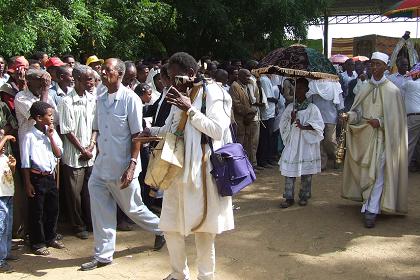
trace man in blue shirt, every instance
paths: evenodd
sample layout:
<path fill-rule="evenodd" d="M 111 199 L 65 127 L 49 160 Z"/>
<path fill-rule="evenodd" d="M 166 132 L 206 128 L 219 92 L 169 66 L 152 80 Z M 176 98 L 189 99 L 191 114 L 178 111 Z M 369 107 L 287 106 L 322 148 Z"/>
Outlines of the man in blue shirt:
<path fill-rule="evenodd" d="M 120 59 L 110 58 L 102 65 L 101 76 L 104 89 L 104 94 L 99 97 L 97 102 L 95 118 L 93 125 L 93 130 L 98 132 L 98 150 L 99 154 L 95 162 L 89 184 L 93 230 L 95 245 L 95 252 L 93 260 L 81 266 L 81 270 L 89 270 L 110 264 L 115 250 L 116 230 L 116 214 L 117 204 L 125 214 L 141 227 L 148 231 L 153 232 L 156 236 L 154 249 L 158 250 L 162 248 L 165 242 L 163 235 L 158 226 L 160 219 L 146 207 L 141 199 L 139 182 L 137 178 L 141 170 L 140 157 L 140 142 L 132 141 L 142 130 L 142 105 L 140 100 L 133 91 L 123 86 L 121 82 L 125 72 L 125 65 Z"/>

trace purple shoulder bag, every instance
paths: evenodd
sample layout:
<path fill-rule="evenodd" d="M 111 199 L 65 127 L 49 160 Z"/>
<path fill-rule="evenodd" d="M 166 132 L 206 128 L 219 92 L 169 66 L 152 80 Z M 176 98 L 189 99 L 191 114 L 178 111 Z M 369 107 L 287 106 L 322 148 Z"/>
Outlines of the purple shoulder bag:
<path fill-rule="evenodd" d="M 243 147 L 240 143 L 236 143 L 236 138 L 231 125 L 230 129 L 235 142 L 233 143 L 229 143 L 216 150 L 213 149 L 212 140 L 209 136 L 208 141 L 211 151 L 210 160 L 214 169 L 210 172 L 214 178 L 220 195 L 223 196 L 232 196 L 247 186 L 253 183 L 256 179 L 255 173 Z"/>

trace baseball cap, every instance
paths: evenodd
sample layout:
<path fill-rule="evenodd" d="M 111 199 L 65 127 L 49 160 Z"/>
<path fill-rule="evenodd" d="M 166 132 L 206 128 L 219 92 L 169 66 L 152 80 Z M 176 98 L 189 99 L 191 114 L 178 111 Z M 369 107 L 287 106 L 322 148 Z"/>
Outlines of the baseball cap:
<path fill-rule="evenodd" d="M 52 66 L 63 66 L 67 64 L 65 63 L 58 57 L 50 57 L 46 63 L 45 62 L 45 67 L 48 68 Z"/>
<path fill-rule="evenodd" d="M 18 56 L 11 60 L 11 62 L 8 67 L 8 71 L 9 73 L 13 73 L 17 70 L 15 69 L 22 67 L 27 68 L 29 67 L 29 63 L 27 59 L 23 56 Z"/>

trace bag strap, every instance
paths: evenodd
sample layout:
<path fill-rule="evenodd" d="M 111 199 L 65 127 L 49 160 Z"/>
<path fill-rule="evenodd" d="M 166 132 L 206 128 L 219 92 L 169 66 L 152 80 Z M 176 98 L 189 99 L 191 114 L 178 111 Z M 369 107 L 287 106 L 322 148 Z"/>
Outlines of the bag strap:
<path fill-rule="evenodd" d="M 181 136 L 182 135 L 185 128 L 186 123 L 188 118 L 187 112 L 184 111 L 182 114 L 181 119 L 179 123 L 175 133 L 177 136 Z M 194 86 L 192 89 L 190 96 L 191 104 L 194 102 L 198 94 L 200 87 L 201 86 Z"/>
<path fill-rule="evenodd" d="M 205 115 L 206 113 L 206 100 L 207 90 L 205 81 L 203 81 L 203 97 L 201 109 L 200 111 Z M 208 143 L 212 154 L 214 154 L 214 150 L 212 140 L 212 138 L 207 135 L 203 133 L 202 134 L 202 138 L 201 143 L 204 144 Z M 234 143 L 237 143 L 237 139 L 235 131 L 233 126 L 230 122 L 229 129 L 231 133 L 231 136 Z"/>
<path fill-rule="evenodd" d="M 237 138 L 234 127 L 233 128 L 232 122 L 229 127 L 230 133 L 231 131 L 231 135 L 233 142 L 234 143 L 238 143 Z"/>

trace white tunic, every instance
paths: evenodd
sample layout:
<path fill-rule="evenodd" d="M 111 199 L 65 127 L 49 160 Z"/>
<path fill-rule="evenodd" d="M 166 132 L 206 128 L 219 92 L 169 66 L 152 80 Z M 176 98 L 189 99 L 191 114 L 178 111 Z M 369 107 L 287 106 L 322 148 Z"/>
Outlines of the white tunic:
<path fill-rule="evenodd" d="M 230 97 L 217 83 L 209 83 L 207 87 L 206 108 L 206 116 L 200 112 L 202 101 L 203 92 L 201 88 L 193 104 L 194 116 L 188 118 L 184 131 L 185 151 L 185 157 L 183 171 L 183 175 L 176 179 L 172 187 L 165 189 L 159 227 L 164 232 L 173 231 L 186 236 L 193 232 L 191 230 L 199 224 L 203 216 L 204 200 L 201 168 L 202 164 L 201 132 L 212 138 L 213 144 L 215 150 L 232 141 L 229 127 L 232 102 Z M 218 193 L 217 187 L 211 174 L 212 166 L 209 160 L 210 152 L 209 146 L 206 144 L 206 172 L 207 194 L 207 215 L 205 223 L 196 231 L 217 234 L 234 228 L 234 223 L 231 197 L 221 197 Z M 167 131 L 174 132 L 180 119 L 181 111 L 173 105 L 165 125 L 159 131 L 161 135 Z M 158 129 L 152 128 L 151 133 L 156 134 Z"/>
<path fill-rule="evenodd" d="M 303 130 L 297 127 L 296 128 L 296 123 L 291 124 L 291 113 L 293 109 L 293 103 L 287 106 L 282 116 L 280 124 L 280 131 L 285 147 L 279 161 L 280 170 L 282 175 L 288 177 L 298 177 L 302 175 L 306 175 L 319 173 L 321 169 L 320 142 L 323 138 L 324 123 L 319 109 L 313 104 L 309 104 L 307 108 L 297 112 L 297 118 L 303 126 L 310 125 L 315 129 L 313 130 Z"/>

